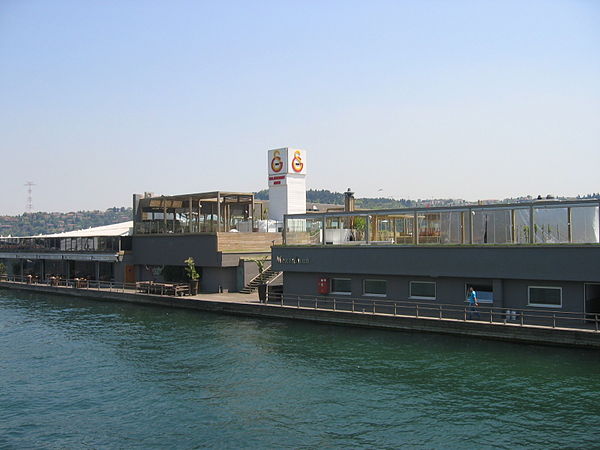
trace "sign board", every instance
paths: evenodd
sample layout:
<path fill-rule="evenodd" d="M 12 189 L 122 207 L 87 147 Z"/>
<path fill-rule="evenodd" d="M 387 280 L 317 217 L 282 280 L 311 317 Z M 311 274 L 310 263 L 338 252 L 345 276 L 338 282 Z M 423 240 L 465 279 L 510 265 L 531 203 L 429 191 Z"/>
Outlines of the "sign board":
<path fill-rule="evenodd" d="M 300 149 L 283 148 L 268 151 L 268 163 L 269 177 L 274 176 L 291 174 L 304 175 L 306 174 L 306 152 Z"/>

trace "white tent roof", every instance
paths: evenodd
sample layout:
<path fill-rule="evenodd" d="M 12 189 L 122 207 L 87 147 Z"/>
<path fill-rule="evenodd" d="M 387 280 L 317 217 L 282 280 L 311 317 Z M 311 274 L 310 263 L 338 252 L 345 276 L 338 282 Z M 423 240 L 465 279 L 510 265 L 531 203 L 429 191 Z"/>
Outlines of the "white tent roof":
<path fill-rule="evenodd" d="M 132 234 L 133 225 L 133 221 L 129 221 L 120 223 L 91 228 L 60 233 L 36 236 L 34 237 L 58 237 L 62 238 L 73 237 L 97 237 L 120 236 L 127 236 Z"/>

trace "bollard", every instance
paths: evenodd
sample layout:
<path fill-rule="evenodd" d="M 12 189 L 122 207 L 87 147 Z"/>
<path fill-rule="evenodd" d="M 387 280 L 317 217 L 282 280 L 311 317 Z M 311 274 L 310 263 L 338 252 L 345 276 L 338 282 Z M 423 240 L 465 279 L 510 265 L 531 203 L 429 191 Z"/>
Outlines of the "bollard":
<path fill-rule="evenodd" d="M 442 317 L 442 307 L 443 306 L 439 305 L 439 318 L 441 321 Z"/>
<path fill-rule="evenodd" d="M 297 296 L 297 307 L 300 308 L 300 296 Z"/>
<path fill-rule="evenodd" d="M 336 300 L 334 296 L 333 301 L 333 311 L 337 310 L 336 309 Z"/>
<path fill-rule="evenodd" d="M 552 327 L 555 328 L 556 326 L 556 316 L 554 312 L 553 317 L 553 323 Z"/>
<path fill-rule="evenodd" d="M 397 305 L 398 304 L 394 303 L 394 311 L 393 315 L 396 316 L 397 314 Z"/>
<path fill-rule="evenodd" d="M 416 312 L 415 317 L 418 318 L 419 318 L 419 306 L 420 305 L 416 304 Z"/>

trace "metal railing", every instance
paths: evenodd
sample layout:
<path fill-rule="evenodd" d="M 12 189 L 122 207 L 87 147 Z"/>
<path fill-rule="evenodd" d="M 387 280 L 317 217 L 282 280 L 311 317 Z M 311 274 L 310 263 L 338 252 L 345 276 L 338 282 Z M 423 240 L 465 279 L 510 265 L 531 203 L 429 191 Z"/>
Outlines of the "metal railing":
<path fill-rule="evenodd" d="M 149 282 L 132 282 L 134 283 L 95 280 L 90 280 L 82 278 L 75 278 L 71 279 L 55 277 L 51 277 L 41 280 L 34 276 L 10 276 L 1 277 L 0 281 L 5 281 L 30 285 L 39 285 L 86 290 L 104 290 L 109 292 L 132 293 L 139 293 L 163 296 L 171 296 L 188 295 L 190 290 L 181 289 L 184 284 L 153 283 L 151 290 L 148 286 Z M 189 288 L 189 285 L 184 285 Z"/>
<path fill-rule="evenodd" d="M 498 307 L 481 305 L 474 308 L 469 305 L 433 302 L 417 302 L 354 298 L 330 296 L 316 296 L 281 294 L 272 294 L 267 295 L 266 303 L 275 306 L 322 310 L 341 311 L 364 314 L 444 320 L 497 324 L 510 326 L 579 329 L 599 332 L 600 326 L 600 314 L 592 313 L 581 313 L 552 310 L 523 309 L 508 307 Z"/>

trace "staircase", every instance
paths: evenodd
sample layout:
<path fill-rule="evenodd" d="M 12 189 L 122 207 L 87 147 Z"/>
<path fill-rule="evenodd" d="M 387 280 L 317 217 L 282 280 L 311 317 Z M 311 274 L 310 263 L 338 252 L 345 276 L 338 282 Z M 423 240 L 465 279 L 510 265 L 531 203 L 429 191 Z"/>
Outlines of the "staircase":
<path fill-rule="evenodd" d="M 259 285 L 267 283 L 277 277 L 281 272 L 273 271 L 271 266 L 265 270 L 257 276 L 250 281 L 240 292 L 247 294 L 253 293 L 257 289 Z"/>

